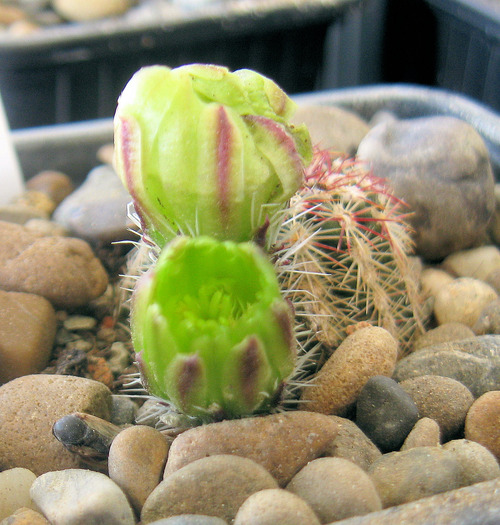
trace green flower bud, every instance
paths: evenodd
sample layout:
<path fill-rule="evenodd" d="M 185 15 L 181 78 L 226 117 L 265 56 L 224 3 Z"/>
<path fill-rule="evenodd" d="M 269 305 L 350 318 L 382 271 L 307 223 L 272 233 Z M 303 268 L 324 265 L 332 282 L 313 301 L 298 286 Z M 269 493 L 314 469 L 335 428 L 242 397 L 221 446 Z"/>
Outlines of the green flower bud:
<path fill-rule="evenodd" d="M 185 414 L 208 419 L 216 414 L 232 417 L 248 414 L 266 406 L 285 378 L 292 372 L 295 358 L 295 342 L 292 325 L 292 313 L 289 304 L 282 298 L 274 268 L 260 249 L 253 243 L 222 242 L 205 236 L 191 238 L 179 236 L 164 248 L 155 266 L 140 278 L 134 291 L 131 315 L 132 338 L 145 388 L 153 395 L 168 400 Z"/>
<path fill-rule="evenodd" d="M 144 230 L 161 247 L 179 233 L 190 235 L 209 235 L 222 240 L 249 241 L 265 221 L 282 208 L 302 184 L 304 167 L 313 158 L 309 135 L 305 126 L 294 127 L 286 122 L 294 111 L 295 105 L 273 81 L 249 70 L 241 70 L 231 73 L 224 67 L 194 64 L 173 69 L 163 66 L 152 66 L 141 69 L 131 79 L 120 96 L 115 118 L 115 165 L 118 173 L 131 195 Z"/>

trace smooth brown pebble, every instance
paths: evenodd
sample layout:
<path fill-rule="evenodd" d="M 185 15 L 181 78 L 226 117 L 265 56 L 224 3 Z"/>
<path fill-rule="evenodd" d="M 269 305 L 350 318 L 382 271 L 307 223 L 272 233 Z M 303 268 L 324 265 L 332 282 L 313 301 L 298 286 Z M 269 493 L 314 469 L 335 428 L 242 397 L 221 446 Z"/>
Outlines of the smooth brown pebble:
<path fill-rule="evenodd" d="M 309 463 L 295 475 L 286 488 L 306 501 L 317 515 L 323 524 L 353 516 L 361 515 L 376 511 L 382 508 L 380 499 L 372 481 L 366 472 L 350 461 L 340 458 L 319 458 Z"/>
<path fill-rule="evenodd" d="M 439 325 L 451 322 L 458 322 L 466 325 L 472 328 L 477 321 L 481 313 L 486 306 L 497 298 L 497 293 L 491 286 L 480 280 L 468 277 L 461 277 L 454 280 L 439 291 L 436 296 L 434 306 L 434 314 Z"/>
<path fill-rule="evenodd" d="M 141 515 L 141 523 L 146 524 L 162 518 L 183 514 L 204 514 L 216 516 L 231 522 L 235 517 L 239 508 L 250 495 L 263 489 L 278 488 L 277 482 L 266 469 L 252 460 L 234 455 L 215 455 L 196 460 L 177 471 L 165 477 L 163 481 L 154 489 L 144 504 Z"/>
<path fill-rule="evenodd" d="M 51 356 L 57 327 L 56 315 L 52 305 L 43 297 L 28 293 L 8 292 L 0 291 L 0 357 L 0 384 L 5 383 L 17 377 L 34 373 L 41 372 L 47 365 Z"/>
<path fill-rule="evenodd" d="M 139 513 L 148 496 L 161 481 L 169 447 L 167 440 L 160 432 L 150 427 L 139 425 L 135 425 L 122 430 L 113 440 L 109 451 L 108 464 L 109 477 L 124 491 L 135 510 Z"/>
<path fill-rule="evenodd" d="M 337 416 L 330 416 L 338 423 L 339 427 L 337 436 L 331 441 L 324 452 L 324 456 L 339 457 L 350 461 L 354 463 L 364 470 L 367 470 L 370 465 L 375 461 L 380 458 L 382 454 L 378 448 L 354 422 L 348 419 Z"/>
<path fill-rule="evenodd" d="M 355 331 L 344 340 L 316 375 L 314 382 L 303 390 L 301 407 L 309 411 L 343 416 L 356 400 L 359 393 L 369 378 L 379 375 L 390 377 L 393 373 L 398 353 L 398 343 L 388 331 L 382 328 L 374 326 L 369 326 Z"/>
<path fill-rule="evenodd" d="M 416 339 L 413 344 L 413 351 L 428 347 L 437 344 L 459 340 L 467 339 L 475 336 L 474 332 L 470 327 L 461 323 L 453 322 L 449 322 L 441 325 L 424 333 Z"/>
<path fill-rule="evenodd" d="M 266 489 L 253 494 L 242 504 L 237 513 L 234 521 L 234 525 L 320 525 L 320 522 L 312 509 L 303 499 L 292 493 L 283 489 Z"/>
<path fill-rule="evenodd" d="M 111 404 L 111 391 L 101 383 L 85 378 L 70 376 L 37 374 L 20 377 L 0 386 L 0 470 L 18 467 L 24 467 L 39 475 L 49 471 L 76 468 L 80 465 L 80 457 L 67 450 L 52 434 L 52 426 L 58 419 L 75 412 L 84 412 L 104 419 L 109 420 Z"/>
<path fill-rule="evenodd" d="M 27 181 L 26 185 L 27 189 L 44 193 L 57 205 L 74 191 L 74 186 L 71 178 L 61 172 L 53 171 L 42 171 Z"/>
<path fill-rule="evenodd" d="M 55 306 L 61 308 L 72 308 L 85 305 L 105 292 L 108 282 L 108 276 L 101 262 L 94 254 L 89 244 L 80 239 L 55 236 L 44 236 L 33 232 L 19 225 L 4 222 L 0 222 L 0 287 L 5 290 L 32 293 L 43 296 Z"/>
<path fill-rule="evenodd" d="M 310 461 L 324 454 L 328 447 L 339 431 L 339 424 L 330 416 L 302 411 L 293 411 L 268 416 L 230 420 L 199 426 L 184 432 L 175 438 L 170 448 L 164 475 L 167 476 L 195 460 L 208 456 L 219 454 L 233 454 L 248 458 L 258 463 L 271 473 L 281 486 L 286 485 L 297 471 Z"/>
<path fill-rule="evenodd" d="M 453 453 L 460 463 L 462 467 L 462 485 L 466 486 L 485 481 L 494 479 L 500 476 L 500 467 L 494 455 L 488 449 L 476 442 L 465 439 L 457 439 L 444 444 L 443 449 L 448 450 Z"/>
<path fill-rule="evenodd" d="M 467 413 L 474 400 L 473 395 L 467 387 L 455 379 L 434 375 L 425 375 L 402 381 L 400 385 L 412 398 L 418 409 L 420 417 L 428 417 L 436 421 L 439 425 L 443 441 L 447 441 L 462 431 Z"/>
<path fill-rule="evenodd" d="M 439 425 L 436 421 L 428 417 L 423 417 L 418 420 L 411 431 L 408 435 L 400 449 L 401 451 L 423 446 L 439 446 L 441 442 L 441 434 Z"/>
<path fill-rule="evenodd" d="M 374 484 L 381 499 L 384 508 L 405 503 L 460 487 L 462 479 L 462 469 L 460 463 L 452 453 L 439 447 L 418 447 L 403 451 L 385 454 L 379 460 L 372 464 L 368 472 Z"/>
<path fill-rule="evenodd" d="M 500 461 L 500 390 L 487 392 L 477 399 L 470 408 L 467 415 L 465 423 L 465 438 L 477 442 L 485 447 Z"/>

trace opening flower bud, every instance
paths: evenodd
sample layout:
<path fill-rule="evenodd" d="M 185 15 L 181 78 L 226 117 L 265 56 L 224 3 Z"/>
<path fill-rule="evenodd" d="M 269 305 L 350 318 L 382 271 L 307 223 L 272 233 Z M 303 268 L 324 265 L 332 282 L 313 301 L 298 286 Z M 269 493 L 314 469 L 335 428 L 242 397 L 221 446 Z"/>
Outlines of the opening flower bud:
<path fill-rule="evenodd" d="M 305 167 L 313 157 L 309 134 L 304 126 L 295 127 L 287 122 L 295 110 L 295 104 L 273 81 L 250 70 L 230 71 L 222 66 L 193 64 L 173 69 L 163 66 L 149 66 L 138 71 L 129 82 L 120 96 L 115 117 L 115 165 L 118 173 L 131 195 L 144 230 L 160 247 L 179 233 L 187 235 L 209 235 L 222 240 L 249 241 L 261 225 L 279 211 L 302 184 Z"/>
<path fill-rule="evenodd" d="M 141 277 L 134 292 L 131 316 L 132 338 L 145 386 L 151 394 L 169 401 L 181 411 L 189 415 L 209 419 L 215 414 L 222 414 L 226 417 L 235 417 L 251 413 L 266 406 L 285 378 L 292 372 L 295 359 L 295 341 L 293 333 L 291 308 L 281 295 L 274 269 L 263 252 L 253 243 L 222 242 L 206 236 L 192 238 L 179 236 L 164 248 L 155 267 Z"/>

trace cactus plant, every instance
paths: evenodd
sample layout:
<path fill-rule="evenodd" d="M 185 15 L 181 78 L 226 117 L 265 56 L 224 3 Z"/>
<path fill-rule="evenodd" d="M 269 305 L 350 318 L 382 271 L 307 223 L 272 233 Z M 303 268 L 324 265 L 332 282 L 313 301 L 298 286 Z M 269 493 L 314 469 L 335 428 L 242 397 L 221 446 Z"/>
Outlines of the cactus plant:
<path fill-rule="evenodd" d="M 144 232 L 161 248 L 179 233 L 186 235 L 209 235 L 222 240 L 249 241 L 266 222 L 266 218 L 271 220 L 302 184 L 305 165 L 311 160 L 312 152 L 309 135 L 305 126 L 294 127 L 287 122 L 296 106 L 274 82 L 250 70 L 229 71 L 221 66 L 193 64 L 173 69 L 163 66 L 149 66 L 138 71 L 129 82 L 120 96 L 115 116 L 115 163 L 118 173 L 131 195 Z"/>
<path fill-rule="evenodd" d="M 304 381 L 319 368 L 324 360 L 348 334 L 351 326 L 362 321 L 386 328 L 399 342 L 404 351 L 408 347 L 412 336 L 423 328 L 423 316 L 416 275 L 408 256 L 413 248 L 408 225 L 406 205 L 393 195 L 383 180 L 376 177 L 358 160 L 341 157 L 327 150 L 317 150 L 313 161 L 307 170 L 305 183 L 292 200 L 277 239 L 278 249 L 275 255 L 281 284 L 284 294 L 294 305 L 297 322 L 302 325 L 301 350 L 293 388 L 302 388 Z"/>
<path fill-rule="evenodd" d="M 274 268 L 259 247 L 252 243 L 221 242 L 209 237 L 202 236 L 193 238 L 178 237 L 163 250 L 155 266 L 142 275 L 135 288 L 132 300 L 131 321 L 132 337 L 144 386 L 150 394 L 167 400 L 184 414 L 207 420 L 219 417 L 234 417 L 252 413 L 268 405 L 284 380 L 294 367 L 295 351 L 290 305 L 282 299 Z"/>

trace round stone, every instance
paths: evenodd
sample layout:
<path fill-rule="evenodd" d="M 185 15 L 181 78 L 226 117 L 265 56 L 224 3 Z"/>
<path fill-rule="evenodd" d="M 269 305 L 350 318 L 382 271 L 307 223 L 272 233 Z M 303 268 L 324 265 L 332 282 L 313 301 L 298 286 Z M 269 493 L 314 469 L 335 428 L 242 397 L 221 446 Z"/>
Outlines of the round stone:
<path fill-rule="evenodd" d="M 500 299 L 496 299 L 490 303 L 482 310 L 480 315 L 473 327 L 474 333 L 478 335 L 493 334 L 500 334 Z"/>
<path fill-rule="evenodd" d="M 303 499 L 292 493 L 283 489 L 267 489 L 252 494 L 242 505 L 239 509 L 234 521 L 234 525 L 276 525 L 280 524 L 293 525 L 320 525 L 320 522 L 311 508 Z"/>
<path fill-rule="evenodd" d="M 368 380 L 357 399 L 356 412 L 356 423 L 365 433 L 381 450 L 386 452 L 399 449 L 419 418 L 418 408 L 409 394 L 393 379 L 383 376 L 375 376 Z"/>
<path fill-rule="evenodd" d="M 468 412 L 465 423 L 465 438 L 477 442 L 485 447 L 500 461 L 500 390 L 486 392 L 473 403 Z"/>
<path fill-rule="evenodd" d="M 372 481 L 365 471 L 350 461 L 340 458 L 320 458 L 310 462 L 296 474 L 286 488 L 307 502 L 319 518 L 322 523 L 328 523 L 354 516 L 359 516 L 382 509 L 379 497 Z"/>
<path fill-rule="evenodd" d="M 440 428 L 437 422 L 432 419 L 424 417 L 419 419 L 405 440 L 401 448 L 401 451 L 424 446 L 438 447 L 441 442 L 441 437 Z"/>
<path fill-rule="evenodd" d="M 462 475 L 462 467 L 452 452 L 436 447 L 418 447 L 403 451 L 385 454 L 379 460 L 372 464 L 368 472 L 373 481 L 384 507 L 390 507 L 461 487 Z"/>
<path fill-rule="evenodd" d="M 250 459 L 231 455 L 215 455 L 196 460 L 164 478 L 162 482 L 154 489 L 144 504 L 141 515 L 141 523 L 146 524 L 162 518 L 183 514 L 206 514 L 216 516 L 231 522 L 233 521 L 239 508 L 250 495 L 261 490 L 278 487 L 276 480 L 261 466 Z"/>
<path fill-rule="evenodd" d="M 382 455 L 380 451 L 376 446 L 352 420 L 335 416 L 330 416 L 338 422 L 339 429 L 337 434 L 328 445 L 323 454 L 324 456 L 339 457 L 350 461 L 354 463 L 364 470 L 367 470 L 370 465 Z"/>
<path fill-rule="evenodd" d="M 461 119 L 445 116 L 431 116 L 404 120 L 395 120 L 375 126 L 360 143 L 357 154 L 360 158 L 369 162 L 375 175 L 387 179 L 397 196 L 407 202 L 411 211 L 410 222 L 415 232 L 416 253 L 429 260 L 439 260 L 456 251 L 476 246 L 479 240 L 485 235 L 488 224 L 495 208 L 494 181 L 488 150 L 482 138 L 473 127 Z"/>
<path fill-rule="evenodd" d="M 413 346 L 413 351 L 428 347 L 437 344 L 453 341 L 466 339 L 474 337 L 475 335 L 474 331 L 469 327 L 464 324 L 456 322 L 452 322 L 448 323 L 445 323 L 437 327 L 426 332 L 416 339 L 415 340 Z"/>
<path fill-rule="evenodd" d="M 312 384 L 303 390 L 301 407 L 305 410 L 343 416 L 355 402 L 361 390 L 370 377 L 379 375 L 392 376 L 398 353 L 398 343 L 388 331 L 382 328 L 374 326 L 369 326 L 355 331 L 344 340 L 320 370 Z"/>
<path fill-rule="evenodd" d="M 469 389 L 461 383 L 451 378 L 433 375 L 426 375 L 400 382 L 400 387 L 409 394 L 417 406 L 420 416 L 431 418 L 439 424 L 443 441 L 447 441 L 458 435 L 463 430 L 466 414 L 475 399 Z"/>
<path fill-rule="evenodd" d="M 68 469 L 59 471 L 48 472 L 38 477 L 31 487 L 31 496 L 36 504 L 51 523 L 65 523 L 75 525 L 86 525 L 92 523 L 131 525 L 136 523 L 133 512 L 124 493 L 111 479 L 102 473 L 81 469 Z"/>
<path fill-rule="evenodd" d="M 119 433 L 112 442 L 109 452 L 108 467 L 110 478 L 122 488 L 135 510 L 139 513 L 146 499 L 161 481 L 164 467 L 168 453 L 169 445 L 165 437 L 159 431 L 147 426 L 137 425 L 126 428 Z"/>
<path fill-rule="evenodd" d="M 494 455 L 488 449 L 476 442 L 465 439 L 457 439 L 444 444 L 443 448 L 452 452 L 461 464 L 462 468 L 463 486 L 466 486 L 500 477 L 500 467 Z"/>
<path fill-rule="evenodd" d="M 0 521 L 8 517 L 18 509 L 24 507 L 36 509 L 31 499 L 30 492 L 30 488 L 36 477 L 34 473 L 27 469 L 23 468 L 13 468 L 0 472 Z"/>
<path fill-rule="evenodd" d="M 480 317 L 481 313 L 487 305 L 497 299 L 497 293 L 492 287 L 480 280 L 468 277 L 462 277 L 456 279 L 440 290 L 435 298 L 434 311 L 435 316 L 439 324 L 454 322 L 458 322 L 466 325 L 472 328 Z"/>

